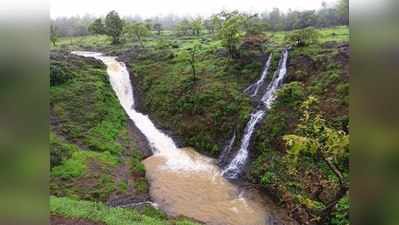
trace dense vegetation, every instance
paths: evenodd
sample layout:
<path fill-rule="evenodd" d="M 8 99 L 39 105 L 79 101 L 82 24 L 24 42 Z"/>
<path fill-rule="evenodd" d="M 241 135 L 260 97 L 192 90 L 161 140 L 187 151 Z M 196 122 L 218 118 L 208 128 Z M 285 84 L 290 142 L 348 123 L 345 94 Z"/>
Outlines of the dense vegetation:
<path fill-rule="evenodd" d="M 139 99 L 139 109 L 149 114 L 158 127 L 168 130 L 184 146 L 191 146 L 205 154 L 217 157 L 228 139 L 235 131 L 239 137 L 249 117 L 254 105 L 243 91 L 258 78 L 268 55 L 273 53 L 272 72 L 277 68 L 282 49 L 289 45 L 293 47 L 289 54 L 288 75 L 271 109 L 257 130 L 251 147 L 250 160 L 244 179 L 267 190 L 282 207 L 286 208 L 290 216 L 302 224 L 325 224 L 340 225 L 348 224 L 349 198 L 348 188 L 349 156 L 349 119 L 348 115 L 349 77 L 348 65 L 349 55 L 349 31 L 347 26 L 327 28 L 313 28 L 347 23 L 343 0 L 339 7 L 333 9 L 339 19 L 326 19 L 328 25 L 306 24 L 310 12 L 300 12 L 295 26 L 287 27 L 291 12 L 278 18 L 275 9 L 268 17 L 272 22 L 237 12 L 222 12 L 204 21 L 198 19 L 184 20 L 174 24 L 177 28 L 169 31 L 159 23 L 147 21 L 124 21 L 122 30 L 117 38 L 106 32 L 106 21 L 96 20 L 91 26 L 92 36 L 60 38 L 52 50 L 62 55 L 69 55 L 62 50 L 98 50 L 117 56 L 128 64 Z M 72 56 L 61 58 L 55 54 L 51 64 L 51 108 L 52 130 L 50 137 L 52 167 L 51 190 L 53 195 L 96 201 L 107 201 L 114 192 L 120 195 L 129 191 L 134 194 L 145 193 L 148 188 L 143 176 L 145 172 L 134 140 L 128 136 L 127 120 L 108 83 L 104 67 L 96 61 Z M 125 164 L 120 161 L 128 156 L 132 182 L 121 183 L 117 176 L 109 175 Z M 78 216 L 71 212 L 66 212 L 61 215 Z M 333 11 L 324 10 L 331 16 Z M 288 31 L 295 28 L 305 28 Z"/>

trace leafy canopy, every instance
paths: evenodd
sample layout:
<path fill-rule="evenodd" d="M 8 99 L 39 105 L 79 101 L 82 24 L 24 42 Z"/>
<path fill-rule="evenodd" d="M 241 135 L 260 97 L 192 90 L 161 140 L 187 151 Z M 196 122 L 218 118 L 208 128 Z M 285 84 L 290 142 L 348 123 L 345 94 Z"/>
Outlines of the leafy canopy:
<path fill-rule="evenodd" d="M 108 13 L 105 20 L 105 30 L 106 34 L 112 37 L 112 44 L 116 44 L 120 43 L 120 37 L 122 33 L 123 29 L 123 22 L 116 11 L 112 11 Z"/>

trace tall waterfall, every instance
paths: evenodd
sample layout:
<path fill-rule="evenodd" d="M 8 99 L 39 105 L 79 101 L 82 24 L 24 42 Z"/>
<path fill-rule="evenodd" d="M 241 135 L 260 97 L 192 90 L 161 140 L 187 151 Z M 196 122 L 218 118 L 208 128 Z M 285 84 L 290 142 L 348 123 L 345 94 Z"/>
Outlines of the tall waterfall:
<path fill-rule="evenodd" d="M 272 103 L 275 98 L 275 94 L 278 89 L 281 85 L 286 75 L 287 69 L 288 49 L 284 49 L 282 54 L 277 71 L 275 72 L 272 80 L 263 94 L 262 98 L 258 105 L 256 110 L 251 114 L 251 117 L 246 126 L 244 132 L 244 134 L 241 140 L 241 145 L 237 153 L 230 163 L 225 167 L 222 173 L 226 178 L 234 179 L 238 177 L 242 171 L 245 165 L 248 158 L 248 148 L 250 144 L 252 137 L 257 125 L 265 116 L 267 112 L 270 108 Z M 263 71 L 262 75 L 259 81 L 265 82 L 264 81 L 268 72 L 266 71 Z M 271 55 L 265 67 L 266 70 L 270 67 Z M 255 85 L 259 84 L 257 82 Z"/>
<path fill-rule="evenodd" d="M 178 149 L 172 138 L 168 136 L 160 130 L 155 127 L 155 126 L 148 116 L 136 111 L 134 107 L 133 88 L 130 81 L 130 77 L 125 64 L 116 60 L 117 57 L 105 56 L 100 53 L 81 51 L 75 51 L 71 53 L 86 57 L 92 57 L 101 60 L 107 67 L 107 71 L 111 85 L 115 92 L 122 106 L 129 117 L 133 121 L 137 127 L 144 135 L 148 141 L 153 153 L 163 155 L 167 160 L 167 162 L 163 169 L 178 170 L 207 170 L 211 167 L 206 163 L 193 160 L 190 156 Z"/>

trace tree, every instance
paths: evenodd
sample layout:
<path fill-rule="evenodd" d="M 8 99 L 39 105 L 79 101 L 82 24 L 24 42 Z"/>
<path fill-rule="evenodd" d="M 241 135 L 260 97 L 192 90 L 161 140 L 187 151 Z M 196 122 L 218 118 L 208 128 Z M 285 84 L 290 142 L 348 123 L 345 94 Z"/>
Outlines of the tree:
<path fill-rule="evenodd" d="M 144 23 L 148 30 L 152 30 L 153 26 L 153 22 L 152 19 L 148 19 L 144 20 Z"/>
<path fill-rule="evenodd" d="M 298 47 L 302 47 L 309 46 L 309 45 L 317 43 L 320 36 L 319 32 L 315 29 L 312 27 L 307 27 L 309 28 L 294 31 L 287 35 L 285 39 L 286 39 L 286 41 L 293 45 Z"/>
<path fill-rule="evenodd" d="M 105 34 L 105 27 L 103 23 L 102 22 L 101 18 L 99 18 L 94 21 L 94 22 L 89 25 L 88 29 L 90 33 L 98 35 L 96 34 Z"/>
<path fill-rule="evenodd" d="M 330 215 L 334 208 L 341 199 L 345 197 L 349 188 L 348 174 L 349 170 L 349 136 L 343 131 L 337 130 L 328 126 L 326 121 L 322 117 L 321 115 L 314 110 L 317 103 L 317 99 L 313 97 L 309 97 L 302 105 L 303 115 L 295 133 L 297 134 L 285 135 L 283 138 L 287 145 L 288 149 L 288 153 L 285 157 L 288 163 L 290 170 L 296 171 L 299 162 L 301 157 L 310 157 L 315 161 L 324 163 L 330 172 L 336 179 L 338 183 L 338 189 L 330 202 L 324 202 L 324 207 L 321 213 L 321 224 L 328 224 L 327 221 L 330 217 Z"/>
<path fill-rule="evenodd" d="M 156 25 L 155 23 L 153 27 L 154 29 L 155 30 L 156 30 L 159 36 L 160 34 L 161 36 L 162 26 L 160 23 L 156 23 Z"/>
<path fill-rule="evenodd" d="M 52 42 L 53 46 L 56 46 L 56 43 L 58 39 L 58 34 L 57 34 L 55 26 L 52 24 L 51 23 L 50 30 L 50 41 Z"/>
<path fill-rule="evenodd" d="M 196 20 L 195 18 L 191 23 L 191 26 L 192 34 L 198 36 L 200 35 L 201 31 L 203 28 L 203 23 L 201 18 L 199 16 Z"/>
<path fill-rule="evenodd" d="M 183 20 L 176 25 L 176 31 L 178 35 L 188 35 L 190 30 L 191 30 L 192 26 L 191 28 L 191 22 L 186 19 Z"/>
<path fill-rule="evenodd" d="M 279 30 L 281 30 L 283 27 L 283 16 L 279 9 L 275 7 L 269 15 L 270 22 L 271 26 L 274 31 Z"/>
<path fill-rule="evenodd" d="M 125 31 L 128 36 L 136 38 L 137 42 L 138 40 L 140 44 L 144 49 L 143 37 L 149 36 L 151 32 L 150 31 L 146 25 L 146 24 L 139 22 L 134 22 L 127 24 L 125 27 Z"/>
<path fill-rule="evenodd" d="M 245 30 L 247 35 L 257 35 L 261 34 L 269 29 L 270 29 L 270 24 L 260 19 L 259 17 L 255 16 L 254 17 L 250 17 L 246 20 L 245 25 Z"/>
<path fill-rule="evenodd" d="M 340 0 L 340 1 L 337 8 L 339 19 L 341 24 L 346 25 L 350 24 L 349 23 L 349 0 Z"/>
<path fill-rule="evenodd" d="M 123 29 L 123 22 L 116 11 L 112 11 L 108 13 L 105 20 L 105 30 L 106 34 L 112 37 L 112 44 L 119 44 L 120 42 L 120 37 L 122 33 Z"/>
<path fill-rule="evenodd" d="M 229 53 L 232 58 L 236 57 L 238 52 L 237 50 L 237 46 L 240 42 L 243 35 L 242 34 L 240 30 L 244 22 L 244 18 L 241 15 L 237 14 L 233 15 L 229 14 L 230 15 L 225 16 L 226 19 L 222 25 L 221 29 L 218 32 L 218 36 L 222 41 L 222 45 L 226 48 L 228 49 Z"/>
<path fill-rule="evenodd" d="M 192 71 L 192 80 L 194 85 L 197 80 L 197 63 L 200 59 L 202 48 L 201 44 L 199 42 L 195 42 L 192 48 L 185 49 L 178 55 L 178 59 L 182 61 L 185 61 L 189 63 L 191 67 Z"/>

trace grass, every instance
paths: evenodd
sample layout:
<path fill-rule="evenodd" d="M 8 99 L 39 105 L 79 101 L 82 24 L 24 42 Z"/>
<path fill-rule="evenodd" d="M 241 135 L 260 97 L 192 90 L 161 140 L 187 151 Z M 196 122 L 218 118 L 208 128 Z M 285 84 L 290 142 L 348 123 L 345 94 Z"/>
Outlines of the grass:
<path fill-rule="evenodd" d="M 67 198 L 59 198 L 52 196 L 50 198 L 50 213 L 53 215 L 59 215 L 68 218 L 81 219 L 85 219 L 104 223 L 107 225 L 170 225 L 174 224 L 179 225 L 196 225 L 196 223 L 191 222 L 185 219 L 178 220 L 174 222 L 169 221 L 164 219 L 161 219 L 157 216 L 151 217 L 140 214 L 135 210 L 119 208 L 110 208 L 103 204 L 94 202 L 86 201 L 74 200 Z"/>

